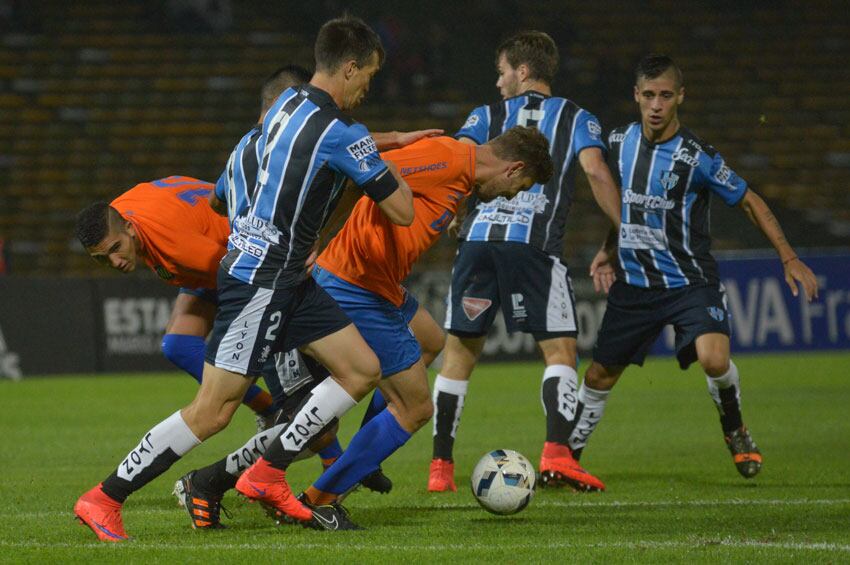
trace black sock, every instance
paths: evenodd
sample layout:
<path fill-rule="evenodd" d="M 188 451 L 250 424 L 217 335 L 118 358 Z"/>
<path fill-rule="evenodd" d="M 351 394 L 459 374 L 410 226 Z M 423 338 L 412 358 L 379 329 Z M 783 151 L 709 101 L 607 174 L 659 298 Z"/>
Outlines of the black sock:
<path fill-rule="evenodd" d="M 457 428 L 463 408 L 464 400 L 468 385 L 468 381 L 455 381 L 439 375 L 435 382 L 433 397 L 434 411 L 433 458 L 451 461 L 453 457 L 453 447 Z"/>
<path fill-rule="evenodd" d="M 743 425 L 738 395 L 736 388 L 737 387 L 733 386 L 725 389 L 719 389 L 719 393 L 721 404 L 720 422 L 725 435 L 729 435 Z"/>
<path fill-rule="evenodd" d="M 570 437 L 575 426 L 577 405 L 578 378 L 574 369 L 566 365 L 552 365 L 545 369 L 541 390 L 541 397 L 547 422 L 546 441 L 568 446 Z"/>
<path fill-rule="evenodd" d="M 226 491 L 234 488 L 238 479 L 239 475 L 233 475 L 227 472 L 227 456 L 217 462 L 198 470 L 193 477 L 193 485 L 205 494 L 222 497 Z"/>

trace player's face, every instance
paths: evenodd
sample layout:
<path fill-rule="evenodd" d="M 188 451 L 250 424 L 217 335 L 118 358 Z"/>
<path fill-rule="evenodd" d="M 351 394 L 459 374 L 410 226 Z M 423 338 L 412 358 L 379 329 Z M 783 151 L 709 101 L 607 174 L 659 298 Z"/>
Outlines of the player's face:
<path fill-rule="evenodd" d="M 501 174 L 478 185 L 475 192 L 476 196 L 483 202 L 489 202 L 501 196 L 507 199 L 511 199 L 519 192 L 531 188 L 534 184 L 531 178 L 523 174 L 521 168 L 517 168 L 513 165 Z"/>
<path fill-rule="evenodd" d="M 644 133 L 654 138 L 665 137 L 675 132 L 678 128 L 677 110 L 684 97 L 684 88 L 676 84 L 675 75 L 672 69 L 655 78 L 651 79 L 643 78 L 639 79 L 634 91 L 635 100 L 639 105 Z"/>
<path fill-rule="evenodd" d="M 518 95 L 520 90 L 520 77 L 517 69 L 513 68 L 507 60 L 503 52 L 499 57 L 497 67 L 498 79 L 496 85 L 503 99 L 511 98 Z"/>
<path fill-rule="evenodd" d="M 101 264 L 125 273 L 134 272 L 137 262 L 134 233 L 131 226 L 129 229 L 113 230 L 97 245 L 87 249 L 91 257 Z"/>
<path fill-rule="evenodd" d="M 367 64 L 361 67 L 354 63 L 346 82 L 345 91 L 343 95 L 343 110 L 350 110 L 355 108 L 361 104 L 369 90 L 371 80 L 379 69 L 379 58 L 377 52 L 373 52 L 369 59 Z"/>

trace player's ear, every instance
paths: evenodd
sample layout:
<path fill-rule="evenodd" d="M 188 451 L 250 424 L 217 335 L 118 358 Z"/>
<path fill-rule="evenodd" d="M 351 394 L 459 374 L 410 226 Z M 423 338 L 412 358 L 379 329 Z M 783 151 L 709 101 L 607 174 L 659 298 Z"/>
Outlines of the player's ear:
<path fill-rule="evenodd" d="M 530 74 L 530 70 L 527 64 L 521 63 L 516 69 L 520 82 L 524 81 L 529 78 Z"/>
<path fill-rule="evenodd" d="M 342 67 L 345 79 L 350 79 L 357 71 L 359 67 L 356 60 L 352 59 L 347 61 L 343 63 Z"/>
<path fill-rule="evenodd" d="M 129 235 L 134 238 L 135 238 L 136 234 L 135 229 L 133 225 L 129 220 L 125 220 L 124 225 L 124 231 Z"/>
<path fill-rule="evenodd" d="M 509 178 L 514 178 L 520 175 L 524 172 L 525 163 L 521 161 L 514 161 L 510 162 L 506 170 L 506 176 Z"/>
<path fill-rule="evenodd" d="M 633 95 L 634 93 L 634 98 L 635 102 L 639 103 L 640 101 L 640 95 L 638 85 L 635 85 Z"/>
<path fill-rule="evenodd" d="M 681 105 L 684 99 L 685 91 L 685 90 L 684 86 L 681 86 L 679 90 L 677 103 Z"/>

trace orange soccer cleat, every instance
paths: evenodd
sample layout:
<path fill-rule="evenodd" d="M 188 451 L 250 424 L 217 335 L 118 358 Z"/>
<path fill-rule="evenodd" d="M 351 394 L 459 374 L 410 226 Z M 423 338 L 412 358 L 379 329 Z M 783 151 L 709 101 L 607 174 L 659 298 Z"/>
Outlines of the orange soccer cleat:
<path fill-rule="evenodd" d="M 742 426 L 724 438 L 731 453 L 736 467 L 739 473 L 745 478 L 752 478 L 759 473 L 762 466 L 762 456 L 757 446 L 753 440 L 746 426 Z"/>
<path fill-rule="evenodd" d="M 555 487 L 565 485 L 569 486 L 578 491 L 584 492 L 605 491 L 605 486 L 603 482 L 583 469 L 575 459 L 569 447 L 553 442 L 545 442 L 540 464 L 541 487 Z"/>
<path fill-rule="evenodd" d="M 428 492 L 445 492 L 449 491 L 456 492 L 457 488 L 454 481 L 454 465 L 453 461 L 435 458 L 431 461 L 429 473 Z"/>
<path fill-rule="evenodd" d="M 261 458 L 241 475 L 236 485 L 236 490 L 243 496 L 250 500 L 259 502 L 275 517 L 285 521 L 287 517 L 302 522 L 311 522 L 313 518 L 312 512 L 293 495 L 290 488 L 285 479 L 285 471 L 274 468 L 266 460 Z"/>
<path fill-rule="evenodd" d="M 124 530 L 121 514 L 122 504 L 106 495 L 102 490 L 102 484 L 98 485 L 85 493 L 78 499 L 74 507 L 74 514 L 82 525 L 87 525 L 101 541 L 116 543 L 126 541 L 128 537 Z"/>

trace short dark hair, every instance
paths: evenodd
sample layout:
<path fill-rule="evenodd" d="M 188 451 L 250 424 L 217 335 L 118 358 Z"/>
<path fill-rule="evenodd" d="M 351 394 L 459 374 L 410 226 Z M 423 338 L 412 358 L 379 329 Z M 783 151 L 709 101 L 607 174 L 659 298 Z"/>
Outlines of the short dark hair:
<path fill-rule="evenodd" d="M 100 201 L 92 204 L 81 211 L 77 216 L 75 230 L 76 236 L 84 248 L 90 248 L 97 245 L 106 238 L 112 228 L 121 217 L 119 212 L 110 206 L 108 202 Z"/>
<path fill-rule="evenodd" d="M 643 57 L 638 64 L 635 73 L 637 82 L 642 78 L 649 79 L 653 79 L 660 76 L 670 69 L 674 71 L 675 80 L 678 88 L 683 86 L 683 75 L 681 70 L 675 63 L 671 57 L 663 54 L 650 54 Z"/>
<path fill-rule="evenodd" d="M 496 51 L 496 60 L 497 64 L 503 52 L 508 63 L 515 69 L 522 64 L 527 65 L 531 79 L 538 80 L 551 84 L 558 70 L 559 56 L 556 44 L 548 34 L 540 31 L 524 31 L 511 36 L 500 44 Z"/>
<path fill-rule="evenodd" d="M 488 142 L 492 147 L 495 154 L 498 158 L 507 161 L 521 161 L 525 164 L 524 173 L 536 183 L 544 184 L 553 176 L 554 166 L 549 151 L 549 143 L 546 137 L 538 130 L 532 127 L 515 126 Z"/>
<path fill-rule="evenodd" d="M 267 77 L 264 81 L 261 90 L 261 99 L 262 111 L 268 110 L 282 92 L 291 87 L 309 82 L 312 76 L 310 72 L 305 68 L 298 65 L 290 64 L 279 68 Z"/>
<path fill-rule="evenodd" d="M 314 53 L 317 70 L 328 73 L 334 73 L 345 61 L 355 60 L 358 65 L 362 67 L 366 65 L 373 53 L 377 53 L 379 66 L 383 64 L 385 53 L 378 35 L 362 19 L 349 15 L 327 21 L 320 29 L 316 40 Z"/>

